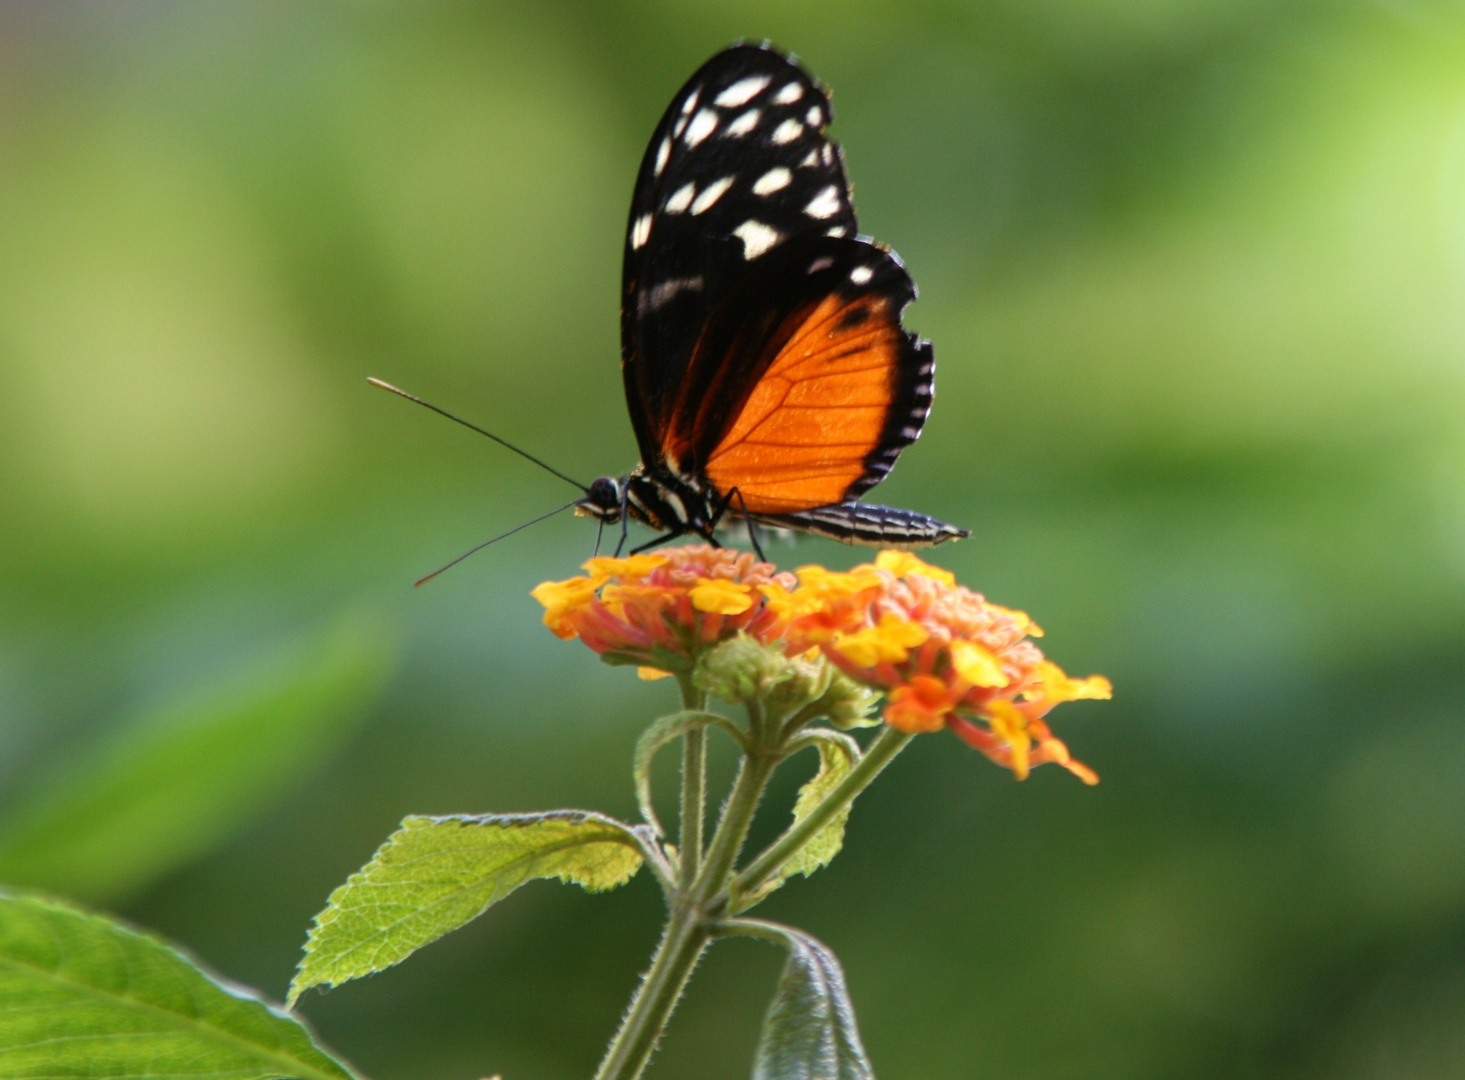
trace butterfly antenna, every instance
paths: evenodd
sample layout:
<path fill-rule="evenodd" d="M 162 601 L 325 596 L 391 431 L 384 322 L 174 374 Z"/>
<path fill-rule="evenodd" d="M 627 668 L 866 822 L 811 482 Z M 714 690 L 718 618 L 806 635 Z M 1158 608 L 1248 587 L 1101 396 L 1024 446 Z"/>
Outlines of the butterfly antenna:
<path fill-rule="evenodd" d="M 573 507 L 580 500 L 572 500 L 571 502 L 536 517 L 487 540 L 475 546 L 436 570 L 416 581 L 413 587 L 420 587 L 445 571 L 456 565 L 483 548 L 514 534 L 528 527 Z"/>
<path fill-rule="evenodd" d="M 554 475 L 587 493 L 589 489 L 543 461 L 494 434 L 450 413 L 445 410 L 382 380 L 370 376 L 367 381 L 374 386 L 386 390 L 425 407 L 496 442 Z"/>

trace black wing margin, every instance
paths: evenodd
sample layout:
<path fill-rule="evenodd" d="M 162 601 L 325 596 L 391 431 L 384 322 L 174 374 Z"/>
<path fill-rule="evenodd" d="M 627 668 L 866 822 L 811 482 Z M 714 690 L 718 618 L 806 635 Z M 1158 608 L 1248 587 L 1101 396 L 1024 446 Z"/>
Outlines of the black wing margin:
<path fill-rule="evenodd" d="M 671 414 L 697 340 L 717 307 L 762 256 L 797 238 L 808 236 L 855 237 L 857 226 L 840 151 L 823 133 L 832 116 L 827 91 L 792 59 L 765 45 L 736 45 L 712 57 L 678 92 L 658 125 L 643 159 L 632 201 L 625 247 L 622 306 L 622 363 L 628 406 L 644 463 L 660 464 Z"/>

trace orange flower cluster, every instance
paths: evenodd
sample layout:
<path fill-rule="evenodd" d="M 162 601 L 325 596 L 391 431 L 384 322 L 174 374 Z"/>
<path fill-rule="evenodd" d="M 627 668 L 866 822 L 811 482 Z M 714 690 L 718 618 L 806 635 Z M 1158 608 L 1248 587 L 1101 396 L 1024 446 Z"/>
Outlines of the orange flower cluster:
<path fill-rule="evenodd" d="M 840 574 L 818 566 L 800 567 L 796 578 L 744 553 L 697 545 L 621 559 L 593 559 L 585 564 L 586 576 L 542 584 L 532 593 L 545 607 L 545 623 L 561 638 L 579 637 L 593 650 L 643 665 L 643 678 L 686 667 L 698 650 L 743 631 L 765 643 L 779 642 L 791 656 L 816 649 L 845 674 L 886 694 L 884 722 L 907 733 L 949 730 L 1021 779 L 1036 765 L 1054 761 L 1091 784 L 1098 776 L 1073 758 L 1043 720 L 1052 707 L 1069 700 L 1111 697 L 1110 683 L 1101 676 L 1072 680 L 1031 641 L 1043 633 L 1026 614 L 996 605 L 956 583 L 953 575 L 902 551 L 882 551 L 874 561 Z"/>
<path fill-rule="evenodd" d="M 772 585 L 786 591 L 796 579 L 747 553 L 699 544 L 621 558 L 594 558 L 584 563 L 585 576 L 540 584 L 531 593 L 545 608 L 544 623 L 561 639 L 579 638 L 595 652 L 639 663 L 642 678 L 658 678 L 674 670 L 686 670 L 697 651 L 744 631 L 764 642 L 778 637 L 777 620 L 759 589 Z"/>
<path fill-rule="evenodd" d="M 800 587 L 786 593 L 779 584 L 764 588 L 770 604 L 786 622 L 791 648 L 816 647 L 845 674 L 886 692 L 885 723 L 913 734 L 947 728 L 1022 780 L 1033 766 L 1051 761 L 1062 765 L 1088 783 L 1097 783 L 1097 775 L 1072 757 L 1042 719 L 1054 706 L 1069 700 L 1111 697 L 1111 685 L 1101 676 L 1072 680 L 1030 640 L 1043 632 L 1025 613 L 1004 608 L 957 584 L 952 573 L 929 565 L 909 553 L 885 550 L 873 562 L 844 573 L 832 573 L 820 567 L 799 568 Z"/>

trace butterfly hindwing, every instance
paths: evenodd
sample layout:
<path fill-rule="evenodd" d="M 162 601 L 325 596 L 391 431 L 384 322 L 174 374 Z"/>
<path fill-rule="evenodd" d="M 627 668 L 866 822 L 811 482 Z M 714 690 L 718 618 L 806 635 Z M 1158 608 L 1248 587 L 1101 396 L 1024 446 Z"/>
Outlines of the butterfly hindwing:
<path fill-rule="evenodd" d="M 657 463 L 697 340 L 710 319 L 738 284 L 774 252 L 806 237 L 854 237 L 856 224 L 840 151 L 822 132 L 832 117 L 827 93 L 802 67 L 768 47 L 744 45 L 721 51 L 690 78 L 669 106 L 647 148 L 633 196 L 625 249 L 622 319 L 623 366 L 628 402 L 644 462 Z"/>
<path fill-rule="evenodd" d="M 708 321 L 683 379 L 659 453 L 669 469 L 687 479 L 705 480 L 719 494 L 738 492 L 737 508 L 760 514 L 780 514 L 852 500 L 884 477 L 902 448 L 918 437 L 932 401 L 934 364 L 930 345 L 903 330 L 900 313 L 915 296 L 914 286 L 900 261 L 886 249 L 862 240 L 816 236 L 790 241 L 738 284 Z"/>

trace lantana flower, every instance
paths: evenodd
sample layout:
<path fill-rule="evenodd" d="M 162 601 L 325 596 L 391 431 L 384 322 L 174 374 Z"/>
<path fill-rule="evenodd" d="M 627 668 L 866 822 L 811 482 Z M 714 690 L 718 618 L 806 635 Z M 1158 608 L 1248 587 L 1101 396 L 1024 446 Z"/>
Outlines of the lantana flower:
<path fill-rule="evenodd" d="M 698 652 L 743 632 L 763 642 L 776 638 L 780 623 L 760 588 L 775 585 L 786 593 L 797 580 L 749 554 L 700 544 L 620 558 L 595 557 L 583 564 L 584 576 L 541 583 L 531 594 L 545 607 L 544 622 L 561 639 L 579 638 L 593 651 L 616 662 L 637 664 L 644 679 L 689 669 Z"/>
<path fill-rule="evenodd" d="M 816 647 L 845 674 L 886 692 L 885 723 L 911 734 L 948 729 L 1023 780 L 1035 764 L 1059 763 L 1089 784 L 1098 776 L 1071 756 L 1063 742 L 1053 736 L 1043 718 L 1057 703 L 1084 698 L 1110 698 L 1112 686 L 1101 675 L 1075 680 L 1046 658 L 1032 640 L 1043 632 L 1025 613 L 1001 607 L 956 583 L 953 575 L 904 552 L 884 551 L 874 561 L 841 574 L 814 567 L 799 569 L 799 588 L 786 592 L 779 582 L 763 587 L 771 606 L 784 618 L 791 649 Z"/>
<path fill-rule="evenodd" d="M 1091 785 L 1099 779 L 1053 735 L 1044 718 L 1057 705 L 1070 700 L 1110 698 L 1112 686 L 1102 675 L 1073 680 L 1033 642 L 1044 633 L 1024 612 L 1005 608 L 956 583 L 954 575 L 901 551 L 882 551 L 874 561 L 841 573 L 811 564 L 789 575 L 744 553 L 698 545 L 620 559 L 596 558 L 584 563 L 585 576 L 542 584 L 532 593 L 545 607 L 544 621 L 560 638 L 577 638 L 611 661 L 638 664 L 644 678 L 687 669 L 703 650 L 742 633 L 793 656 L 821 654 L 844 675 L 885 694 L 883 722 L 908 734 L 949 730 L 1022 780 L 1040 763 L 1058 763 Z"/>

